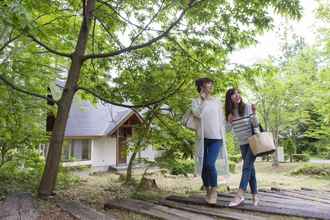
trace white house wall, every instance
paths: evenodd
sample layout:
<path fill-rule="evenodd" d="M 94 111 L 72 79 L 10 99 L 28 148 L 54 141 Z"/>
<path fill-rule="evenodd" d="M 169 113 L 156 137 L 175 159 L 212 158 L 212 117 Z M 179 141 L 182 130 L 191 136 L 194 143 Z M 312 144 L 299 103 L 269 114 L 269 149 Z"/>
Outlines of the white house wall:
<path fill-rule="evenodd" d="M 139 155 L 142 157 L 140 158 L 144 158 L 151 161 L 154 161 L 157 156 L 158 156 L 158 152 L 154 150 L 151 146 L 148 146 L 145 150 L 141 151 Z M 127 160 L 127 164 L 132 154 L 131 151 L 128 155 Z"/>
<path fill-rule="evenodd" d="M 116 165 L 116 138 L 108 137 L 101 137 L 93 139 L 92 143 L 91 154 L 92 165 L 96 170 L 100 170 L 104 169 L 104 170 L 108 169 L 108 166 L 112 165 L 112 166 Z"/>

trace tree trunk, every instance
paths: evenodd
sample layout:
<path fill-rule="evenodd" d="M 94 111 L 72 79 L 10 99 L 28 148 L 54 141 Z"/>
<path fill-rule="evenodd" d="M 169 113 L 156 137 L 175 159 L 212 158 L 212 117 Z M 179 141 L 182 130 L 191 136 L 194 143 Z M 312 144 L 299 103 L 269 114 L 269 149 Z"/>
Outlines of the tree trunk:
<path fill-rule="evenodd" d="M 38 192 L 40 196 L 48 196 L 52 194 L 55 187 L 61 157 L 62 149 L 62 145 L 64 137 L 65 129 L 69 113 L 73 98 L 75 94 L 78 82 L 80 76 L 80 72 L 83 62 L 83 56 L 85 52 L 87 43 L 90 26 L 92 15 L 95 5 L 95 0 L 87 0 L 85 5 L 83 5 L 84 9 L 84 17 L 82 22 L 78 39 L 76 47 L 74 52 L 72 55 L 72 60 L 70 68 L 68 73 L 68 77 L 62 95 L 58 104 L 58 109 L 52 133 L 50 140 L 49 150 L 47 156 L 46 163 L 43 175 L 40 183 Z"/>
<path fill-rule="evenodd" d="M 275 145 L 275 152 L 274 159 L 272 165 L 273 166 L 277 166 L 275 167 L 279 166 L 278 153 L 279 136 L 280 117 L 281 112 L 280 112 L 278 108 L 276 111 L 277 111 L 277 115 L 276 119 L 275 128 L 273 132 L 273 134 Z"/>
<path fill-rule="evenodd" d="M 136 158 L 137 154 L 141 151 L 141 144 L 142 144 L 144 139 L 146 139 L 150 130 L 150 126 L 155 116 L 154 110 L 151 110 L 145 120 L 145 126 L 146 127 L 142 128 L 144 132 L 143 131 L 143 136 L 140 136 L 136 146 L 135 145 L 134 150 L 129 162 L 126 173 L 126 183 L 130 182 L 132 177 L 132 173 L 133 163 Z"/>
<path fill-rule="evenodd" d="M 0 167 L 2 167 L 5 162 L 5 157 L 4 146 L 2 146 L 1 149 L 0 153 L 1 151 L 1 158 Z"/>
<path fill-rule="evenodd" d="M 279 146 L 275 145 L 275 153 L 274 154 L 272 166 L 276 166 L 275 167 L 279 166 L 278 153 L 278 147 Z"/>
<path fill-rule="evenodd" d="M 129 163 L 127 168 L 126 181 L 124 182 L 129 183 L 131 181 L 132 177 L 132 173 L 133 163 L 137 155 L 138 151 L 136 148 L 137 147 L 135 147 L 131 157 L 129 161 Z"/>

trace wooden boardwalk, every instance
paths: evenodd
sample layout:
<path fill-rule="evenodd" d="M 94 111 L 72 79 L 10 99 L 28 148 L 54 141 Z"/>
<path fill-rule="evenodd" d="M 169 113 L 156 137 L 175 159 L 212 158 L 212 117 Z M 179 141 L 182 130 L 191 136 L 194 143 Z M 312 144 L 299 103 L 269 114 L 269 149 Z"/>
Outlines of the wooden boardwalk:
<path fill-rule="evenodd" d="M 0 206 L 0 220 L 37 220 L 39 213 L 34 202 L 30 193 L 16 193 L 6 198 L 6 199 Z"/>
<path fill-rule="evenodd" d="M 105 214 L 97 211 L 76 201 L 58 201 L 57 206 L 67 214 L 69 218 L 62 216 L 61 217 L 48 215 L 43 215 L 39 212 L 38 207 L 34 199 L 30 193 L 15 193 L 10 195 L 2 202 L 0 202 L 0 220 L 62 220 L 66 219 L 93 220 L 113 220 L 118 219 L 108 213 Z"/>
<path fill-rule="evenodd" d="M 122 209 L 161 219 L 173 220 L 180 219 L 229 219 L 240 220 L 283 219 L 315 219 L 330 220 L 330 192 L 323 191 L 297 190 L 273 189 L 275 190 L 261 191 L 259 195 L 260 199 L 260 204 L 256 207 L 252 205 L 251 197 L 247 194 L 245 204 L 232 208 L 227 207 L 229 203 L 235 195 L 233 192 L 225 193 L 219 193 L 218 196 L 217 204 L 212 206 L 208 205 L 204 200 L 203 196 L 199 195 L 192 195 L 188 197 L 180 196 L 170 196 L 160 201 L 150 202 L 129 199 L 125 200 L 113 200 L 106 203 L 104 207 L 108 209 L 115 208 Z"/>

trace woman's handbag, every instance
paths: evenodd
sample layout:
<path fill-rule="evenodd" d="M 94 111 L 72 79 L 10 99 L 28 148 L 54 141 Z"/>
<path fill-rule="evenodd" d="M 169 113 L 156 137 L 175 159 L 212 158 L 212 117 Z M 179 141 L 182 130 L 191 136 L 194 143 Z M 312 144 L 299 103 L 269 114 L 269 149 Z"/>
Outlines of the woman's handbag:
<path fill-rule="evenodd" d="M 250 137 L 248 139 L 249 144 L 252 152 L 256 157 L 258 156 L 262 156 L 266 155 L 271 154 L 274 152 L 275 152 L 275 146 L 272 133 L 270 132 L 265 132 L 259 124 L 260 130 L 260 132 L 259 133 L 255 133 L 252 123 L 251 122 L 252 134 L 254 134 Z"/>
<path fill-rule="evenodd" d="M 199 125 L 200 122 L 198 118 L 194 116 L 191 110 L 190 109 L 184 114 L 183 119 L 183 125 L 188 128 L 195 131 L 198 129 Z"/>

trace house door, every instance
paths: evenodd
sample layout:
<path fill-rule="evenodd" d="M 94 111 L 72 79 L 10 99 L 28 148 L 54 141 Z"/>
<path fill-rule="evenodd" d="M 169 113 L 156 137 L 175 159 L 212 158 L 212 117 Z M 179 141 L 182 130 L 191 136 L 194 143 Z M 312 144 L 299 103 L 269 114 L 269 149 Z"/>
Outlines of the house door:
<path fill-rule="evenodd" d="M 132 133 L 131 127 L 120 127 L 118 131 L 118 143 L 117 160 L 117 164 L 126 164 L 127 162 L 127 139 Z"/>
<path fill-rule="evenodd" d="M 127 153 L 126 142 L 126 138 L 124 137 L 118 137 L 118 145 L 117 160 L 117 164 L 126 164 L 127 160 Z"/>

